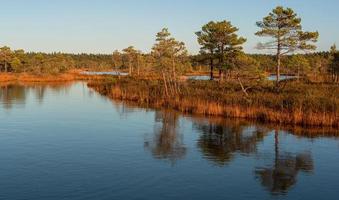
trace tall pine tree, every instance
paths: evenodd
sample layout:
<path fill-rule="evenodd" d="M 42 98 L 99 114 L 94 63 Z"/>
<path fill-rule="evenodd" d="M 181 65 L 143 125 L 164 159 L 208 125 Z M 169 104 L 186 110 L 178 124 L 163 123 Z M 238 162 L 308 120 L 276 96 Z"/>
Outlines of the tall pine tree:
<path fill-rule="evenodd" d="M 285 8 L 278 5 L 268 16 L 264 17 L 262 21 L 257 22 L 257 25 L 261 30 L 255 33 L 257 36 L 266 37 L 270 37 L 274 39 L 270 41 L 265 43 L 260 43 L 258 46 L 259 49 L 270 49 L 276 51 L 277 66 L 276 64 L 276 80 L 278 86 L 280 79 L 281 59 L 284 55 L 292 53 L 299 50 L 307 51 L 308 50 L 315 50 L 316 46 L 311 43 L 316 43 L 319 36 L 319 32 L 303 32 L 301 24 L 301 18 L 298 18 L 296 13 L 290 8 Z"/>

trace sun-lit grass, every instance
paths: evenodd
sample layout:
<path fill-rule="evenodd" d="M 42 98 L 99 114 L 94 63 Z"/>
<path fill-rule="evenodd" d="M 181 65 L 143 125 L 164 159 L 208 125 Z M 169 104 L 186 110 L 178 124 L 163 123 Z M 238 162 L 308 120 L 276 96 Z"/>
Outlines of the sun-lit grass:
<path fill-rule="evenodd" d="M 98 80 L 107 79 L 107 76 L 96 76 L 90 75 L 92 76 L 84 75 L 81 74 L 77 71 L 71 71 L 67 73 L 53 74 L 41 74 L 21 73 L 0 73 L 0 82 L 58 82 L 62 81 L 63 82 L 67 81 L 84 80 Z"/>
<path fill-rule="evenodd" d="M 164 94 L 163 85 L 161 80 L 149 80 L 130 78 L 117 79 L 90 83 L 89 86 L 95 89 L 102 94 L 114 99 L 125 100 L 137 102 L 141 106 L 163 107 L 174 109 L 186 113 L 192 113 L 196 114 L 253 119 L 264 122 L 275 122 L 283 124 L 327 126 L 339 127 L 339 89 L 337 85 L 327 84 L 311 84 L 299 82 L 290 82 L 278 93 L 270 83 L 254 84 L 245 82 L 244 85 L 255 85 L 248 90 L 248 96 L 246 96 L 237 82 L 230 81 L 221 84 L 212 81 L 191 81 L 181 82 L 180 87 L 180 94 L 168 97 Z"/>

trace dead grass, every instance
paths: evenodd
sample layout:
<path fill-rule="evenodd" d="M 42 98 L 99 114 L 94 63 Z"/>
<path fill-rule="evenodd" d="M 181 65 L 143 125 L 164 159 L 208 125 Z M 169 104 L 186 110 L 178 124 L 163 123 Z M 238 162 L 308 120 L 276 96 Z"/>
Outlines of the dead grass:
<path fill-rule="evenodd" d="M 52 74 L 43 74 L 39 75 L 35 74 L 23 73 L 18 74 L 14 73 L 0 73 L 0 82 L 63 82 L 79 80 L 100 80 L 107 79 L 107 76 L 101 76 L 85 75 L 81 74 L 78 70 L 76 71 L 72 70 L 74 71 L 67 72 L 67 73 L 51 75 Z"/>
<path fill-rule="evenodd" d="M 274 122 L 280 124 L 285 124 L 305 126 L 324 126 L 339 127 L 339 99 L 335 92 L 339 89 L 331 86 L 313 85 L 307 85 L 299 87 L 289 86 L 289 89 L 281 93 L 274 93 L 268 88 L 259 88 L 250 92 L 250 96 L 246 97 L 235 85 L 231 86 L 212 86 L 205 83 L 206 85 L 187 84 L 181 88 L 183 92 L 179 95 L 168 98 L 164 96 L 161 82 L 157 81 L 139 80 L 124 79 L 105 82 L 91 83 L 88 85 L 100 93 L 113 99 L 136 102 L 140 106 L 160 108 L 170 108 L 185 113 L 196 114 L 208 116 L 218 116 L 236 118 L 242 118 L 254 120 L 261 122 Z"/>

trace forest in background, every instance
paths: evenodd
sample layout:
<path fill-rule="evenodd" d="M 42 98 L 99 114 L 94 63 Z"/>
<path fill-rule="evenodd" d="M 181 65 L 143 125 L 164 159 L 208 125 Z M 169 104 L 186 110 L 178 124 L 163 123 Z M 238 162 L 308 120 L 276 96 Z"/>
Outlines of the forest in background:
<path fill-rule="evenodd" d="M 105 54 L 83 54 L 49 53 L 37 53 L 29 52 L 27 53 L 22 50 L 17 50 L 13 51 L 7 47 L 0 48 L 0 66 L 1 72 L 25 73 L 42 74 L 54 74 L 63 73 L 73 69 L 77 69 L 97 71 L 103 71 L 122 70 L 137 75 L 150 73 L 155 71 L 155 58 L 150 54 L 146 54 L 136 50 L 132 47 L 127 48 L 124 52 L 115 51 L 113 55 Z M 331 82 L 335 80 L 335 75 L 338 76 L 339 72 L 339 52 L 332 47 L 331 51 L 291 55 L 282 58 L 282 73 L 287 74 L 294 75 L 301 74 L 314 80 Z M 230 70 L 231 73 L 242 73 L 253 77 L 267 73 L 274 74 L 275 72 L 276 59 L 274 55 L 264 54 L 248 54 L 242 53 L 236 57 L 237 65 Z M 187 62 L 179 68 L 182 73 L 205 72 L 209 72 L 209 60 L 202 53 L 197 55 L 188 55 L 183 59 Z M 216 59 L 214 63 L 219 63 Z"/>

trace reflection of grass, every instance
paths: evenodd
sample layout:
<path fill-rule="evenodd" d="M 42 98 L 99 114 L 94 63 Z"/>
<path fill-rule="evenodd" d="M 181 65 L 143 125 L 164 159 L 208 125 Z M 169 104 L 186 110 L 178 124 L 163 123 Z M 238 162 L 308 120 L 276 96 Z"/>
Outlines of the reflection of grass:
<path fill-rule="evenodd" d="M 252 120 L 240 119 L 241 118 L 234 119 L 219 117 L 209 117 L 207 118 L 203 116 L 190 116 L 189 118 L 195 123 L 200 124 L 207 123 L 216 125 L 221 126 L 227 126 L 225 127 L 231 126 L 236 127 L 234 126 L 242 127 L 240 126 L 250 127 L 254 127 L 258 130 L 262 132 L 267 133 L 277 130 L 284 131 L 290 134 L 292 134 L 298 137 L 314 138 L 325 137 L 331 137 L 339 139 L 339 129 L 335 127 L 327 126 L 319 127 L 321 126 L 312 126 L 306 127 L 291 125 L 284 125 L 280 126 L 279 124 L 271 123 L 272 124 L 263 123 L 256 121 Z"/>
<path fill-rule="evenodd" d="M 252 86 L 248 91 L 249 96 L 245 96 L 237 82 L 220 83 L 208 81 L 189 81 L 180 83 L 180 94 L 165 98 L 162 81 L 158 80 L 150 80 L 127 78 L 123 78 L 88 84 L 101 93 L 115 99 L 134 101 L 143 106 L 147 106 L 171 108 L 186 113 L 192 113 L 206 115 L 246 118 L 264 122 L 276 122 L 284 124 L 327 126 L 339 127 L 339 100 L 338 96 L 339 92 L 339 88 L 334 85 L 297 83 L 293 82 L 287 84 L 283 90 L 279 93 L 275 92 L 274 87 L 267 83 L 260 84 L 244 83 L 245 87 Z"/>

